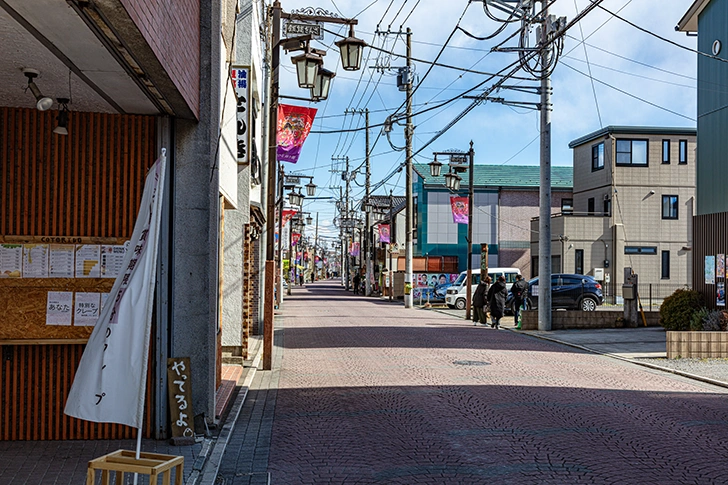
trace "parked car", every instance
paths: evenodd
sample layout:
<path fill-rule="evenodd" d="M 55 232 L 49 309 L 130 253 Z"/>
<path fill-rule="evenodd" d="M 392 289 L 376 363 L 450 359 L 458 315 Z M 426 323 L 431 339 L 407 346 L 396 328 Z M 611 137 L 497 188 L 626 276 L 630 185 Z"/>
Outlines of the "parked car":
<path fill-rule="evenodd" d="M 595 311 L 598 306 L 602 305 L 604 301 L 601 284 L 595 280 L 592 276 L 575 274 L 552 274 L 551 280 L 552 292 L 552 308 L 575 309 L 580 309 L 584 311 Z M 539 278 L 530 279 L 528 294 L 525 304 L 527 309 L 538 309 L 538 284 Z M 506 311 L 514 312 L 514 296 L 509 291 L 506 302 Z"/>

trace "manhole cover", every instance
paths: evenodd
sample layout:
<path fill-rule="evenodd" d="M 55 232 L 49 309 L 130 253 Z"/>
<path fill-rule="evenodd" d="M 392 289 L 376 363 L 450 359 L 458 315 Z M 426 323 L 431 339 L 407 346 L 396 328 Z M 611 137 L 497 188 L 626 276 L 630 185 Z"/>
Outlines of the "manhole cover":
<path fill-rule="evenodd" d="M 456 365 L 471 366 L 483 366 L 490 365 L 490 362 L 480 361 L 460 360 L 452 362 Z"/>

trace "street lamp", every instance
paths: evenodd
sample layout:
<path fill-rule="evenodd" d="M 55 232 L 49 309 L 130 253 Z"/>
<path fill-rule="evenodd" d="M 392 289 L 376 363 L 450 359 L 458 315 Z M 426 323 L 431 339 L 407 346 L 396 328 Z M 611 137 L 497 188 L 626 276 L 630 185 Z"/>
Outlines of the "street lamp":
<path fill-rule="evenodd" d="M 305 185 L 307 192 L 307 196 L 310 197 L 314 197 L 315 195 L 316 187 L 318 186 L 311 181 L 310 180 L 308 184 Z"/>
<path fill-rule="evenodd" d="M 313 15 L 283 12 L 280 1 L 275 0 L 269 9 L 271 31 L 270 46 L 271 50 L 269 71 L 270 75 L 270 98 L 268 104 L 269 113 L 268 120 L 268 141 L 266 199 L 266 251 L 265 274 L 265 291 L 263 333 L 263 370 L 272 370 L 274 310 L 274 287 L 276 267 L 275 256 L 276 180 L 278 171 L 277 148 L 277 139 L 279 92 L 279 79 L 281 36 L 281 18 L 297 21 L 333 23 L 350 25 L 350 32 L 353 32 L 353 26 L 359 22 L 355 19 L 344 19 L 331 16 Z M 344 41 L 336 44 L 346 55 L 346 62 L 342 61 L 346 70 L 360 67 L 362 53 L 356 51 L 355 45 L 362 49 L 365 45 L 353 39 L 344 39 Z M 309 88 L 315 87 L 314 77 L 320 66 L 320 61 L 316 66 L 314 76 L 304 76 L 304 84 Z M 317 94 L 329 94 L 321 91 Z M 322 88 L 325 81 L 322 79 Z M 299 42 L 298 47 L 303 46 Z M 300 67 L 306 67 L 305 63 Z"/>
<path fill-rule="evenodd" d="M 312 217 L 309 215 L 305 218 L 306 224 L 307 225 L 312 225 L 313 221 Z"/>
<path fill-rule="evenodd" d="M 317 74 L 314 80 L 314 85 L 311 89 L 311 96 L 312 100 L 318 102 L 328 98 L 329 91 L 332 78 L 335 77 L 335 73 L 319 66 Z"/>
<path fill-rule="evenodd" d="M 364 41 L 355 37 L 354 36 L 354 25 L 350 23 L 350 32 L 347 38 L 334 42 L 340 51 L 343 69 L 349 71 L 359 70 L 363 54 L 363 48 L 368 44 Z"/>
<path fill-rule="evenodd" d="M 290 204 L 296 206 L 301 206 L 303 202 L 303 197 L 301 193 L 297 193 L 294 187 L 288 195 Z"/>
<path fill-rule="evenodd" d="M 314 49 L 307 47 L 303 54 L 296 56 L 291 59 L 296 68 L 299 88 L 310 89 L 315 87 L 315 79 L 319 69 L 323 64 L 323 56 L 325 52 Z"/>
<path fill-rule="evenodd" d="M 468 216 L 467 239 L 467 269 L 465 286 L 466 288 L 466 319 L 470 319 L 471 315 L 471 302 L 472 294 L 471 290 L 472 272 L 472 252 L 473 210 L 473 186 L 474 156 L 473 141 L 471 141 L 469 150 L 467 155 L 469 164 L 468 171 L 469 178 L 468 189 Z M 457 191 L 460 189 L 460 183 L 462 179 L 457 173 L 459 171 L 466 171 L 465 167 L 460 163 L 464 156 L 462 152 L 440 152 L 435 154 L 435 161 L 430 163 L 431 175 L 435 177 L 439 176 L 442 163 L 437 161 L 437 155 L 450 155 L 450 171 L 444 175 L 446 187 L 450 190 Z M 458 164 L 453 164 L 453 159 L 457 157 Z M 481 278 L 485 278 L 486 275 L 481 274 Z"/>

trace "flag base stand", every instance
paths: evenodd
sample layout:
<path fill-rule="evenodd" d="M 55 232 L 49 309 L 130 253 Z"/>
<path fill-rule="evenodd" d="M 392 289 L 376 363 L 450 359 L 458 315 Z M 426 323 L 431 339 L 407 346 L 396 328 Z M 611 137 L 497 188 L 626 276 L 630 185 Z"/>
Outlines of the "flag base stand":
<path fill-rule="evenodd" d="M 129 450 L 119 450 L 89 461 L 87 473 L 86 485 L 95 485 L 96 470 L 101 470 L 102 485 L 111 485 L 111 475 L 113 471 L 115 475 L 114 485 L 120 485 L 124 484 L 123 473 L 135 473 L 149 475 L 149 484 L 157 484 L 158 477 L 162 476 L 164 484 L 170 484 L 172 469 L 175 470 L 174 485 L 183 485 L 184 456 L 180 456 L 141 452 L 139 458 L 136 458 L 136 452 Z"/>

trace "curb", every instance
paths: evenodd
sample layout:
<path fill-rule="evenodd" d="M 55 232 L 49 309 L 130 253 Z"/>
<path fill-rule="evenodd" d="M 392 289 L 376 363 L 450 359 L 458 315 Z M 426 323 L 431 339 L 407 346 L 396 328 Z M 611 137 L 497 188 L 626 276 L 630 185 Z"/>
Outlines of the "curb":
<path fill-rule="evenodd" d="M 519 332 L 515 329 L 507 328 L 503 329 L 526 336 L 540 339 L 564 345 L 591 353 L 608 357 L 641 366 L 669 373 L 696 380 L 720 387 L 728 389 L 728 383 L 710 378 L 675 369 L 664 367 L 659 365 L 623 357 L 615 354 L 600 351 L 572 343 L 540 335 L 530 334 Z"/>
<path fill-rule="evenodd" d="M 194 472 L 187 481 L 185 485 L 214 485 L 216 481 L 220 465 L 227 445 L 243 406 L 251 385 L 261 361 L 263 344 L 260 344 L 251 365 L 250 370 L 246 375 L 228 416 L 217 438 L 201 471 L 196 473 Z"/>

